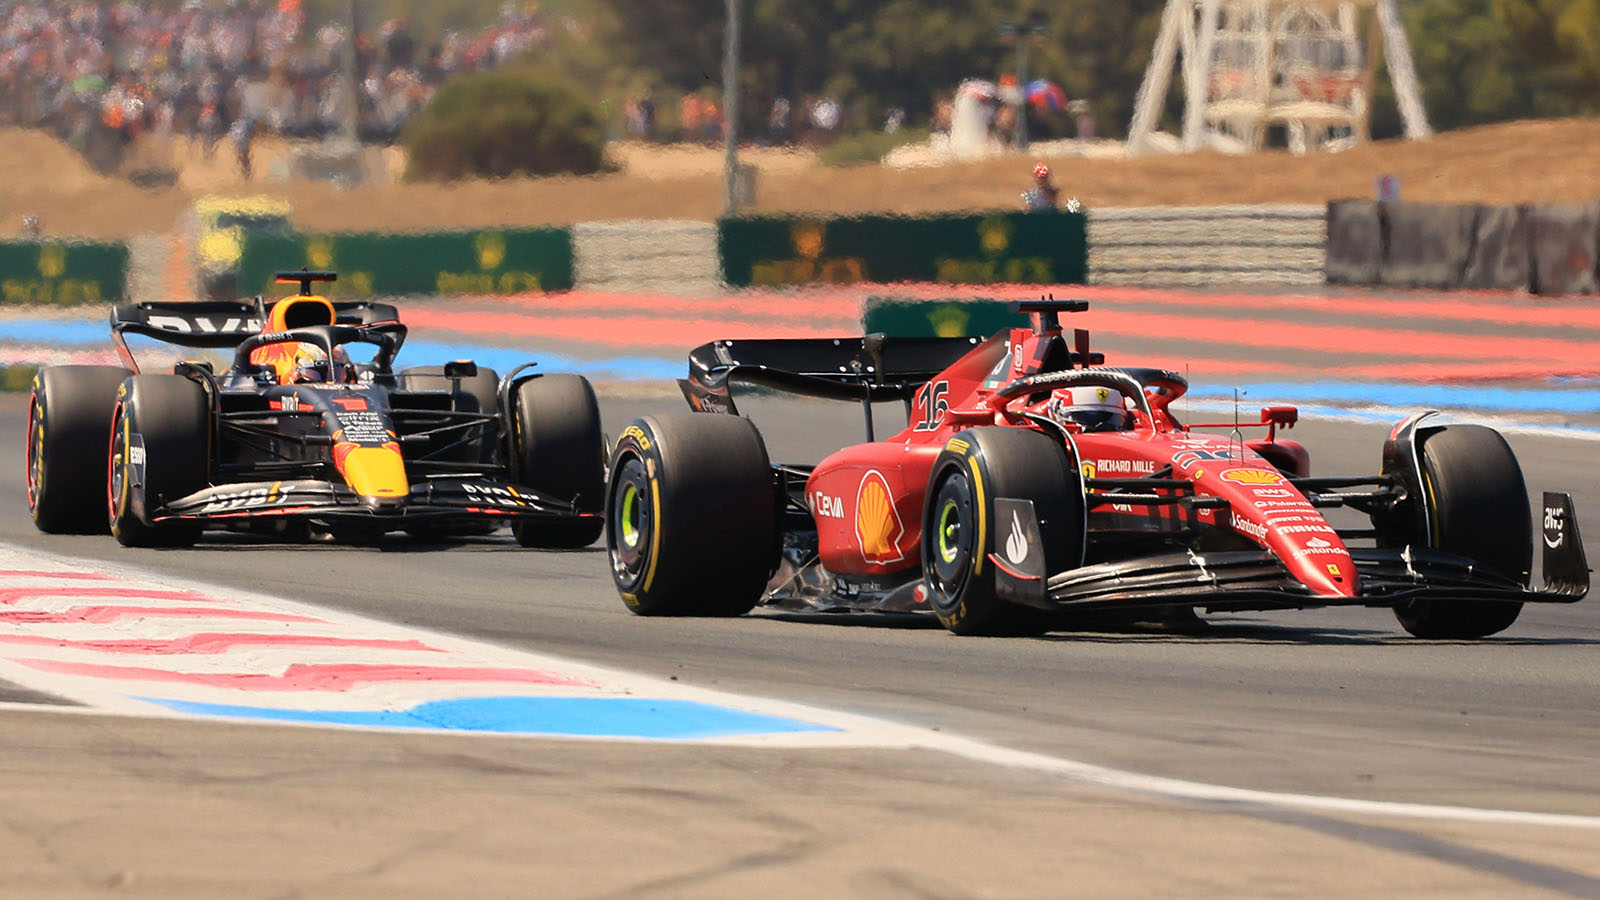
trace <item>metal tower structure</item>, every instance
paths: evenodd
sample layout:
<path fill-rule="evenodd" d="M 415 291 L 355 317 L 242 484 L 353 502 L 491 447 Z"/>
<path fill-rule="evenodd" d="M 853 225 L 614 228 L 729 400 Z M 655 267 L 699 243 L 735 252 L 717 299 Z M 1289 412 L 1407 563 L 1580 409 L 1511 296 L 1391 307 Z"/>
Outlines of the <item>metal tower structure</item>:
<path fill-rule="evenodd" d="M 1376 58 L 1366 49 L 1381 42 L 1388 75 L 1395 91 L 1407 138 L 1417 139 L 1431 135 L 1407 39 L 1393 0 L 1168 0 L 1154 49 L 1136 100 L 1128 141 L 1129 153 L 1144 152 L 1160 142 L 1155 129 L 1165 106 L 1175 67 L 1180 65 L 1185 104 L 1181 139 L 1166 138 L 1189 153 L 1208 147 L 1236 153 L 1261 149 L 1269 126 L 1283 126 L 1290 149 L 1297 153 L 1350 145 L 1367 140 L 1371 90 L 1376 74 Z M 1361 36 L 1363 18 L 1367 26 L 1366 47 Z"/>

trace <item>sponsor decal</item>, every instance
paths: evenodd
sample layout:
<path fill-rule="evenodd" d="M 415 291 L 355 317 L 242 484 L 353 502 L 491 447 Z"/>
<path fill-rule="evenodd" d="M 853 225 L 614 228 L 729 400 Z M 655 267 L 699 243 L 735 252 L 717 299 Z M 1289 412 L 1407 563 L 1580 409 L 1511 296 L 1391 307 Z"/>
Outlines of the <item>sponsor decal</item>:
<path fill-rule="evenodd" d="M 1285 488 L 1254 488 L 1253 491 L 1254 496 L 1262 498 L 1290 498 L 1296 496 L 1292 490 Z"/>
<path fill-rule="evenodd" d="M 1113 459 L 1103 459 L 1084 464 L 1101 472 L 1112 474 L 1148 475 L 1154 473 L 1155 465 L 1153 461 L 1145 460 Z"/>
<path fill-rule="evenodd" d="M 231 491 L 219 490 L 193 514 L 205 515 L 263 505 L 283 505 L 289 500 L 293 490 L 293 485 L 286 485 L 281 482 L 275 482 L 270 485 L 257 485 Z"/>
<path fill-rule="evenodd" d="M 347 411 L 361 411 L 369 409 L 368 402 L 364 397 L 333 397 L 330 401 Z"/>
<path fill-rule="evenodd" d="M 1303 499 L 1281 500 L 1263 500 L 1259 499 L 1252 502 L 1257 509 L 1287 508 L 1302 512 L 1308 512 L 1313 510 L 1309 502 Z"/>
<path fill-rule="evenodd" d="M 1286 534 L 1318 533 L 1325 534 L 1332 534 L 1336 533 L 1334 529 L 1324 524 L 1320 525 L 1315 524 L 1311 525 L 1300 525 L 1274 526 L 1279 533 Z"/>
<path fill-rule="evenodd" d="M 1095 463 L 1091 462 L 1084 462 L 1081 466 L 1081 471 L 1084 478 L 1093 478 L 1097 476 L 1097 468 Z"/>
<path fill-rule="evenodd" d="M 1006 558 L 1015 566 L 1020 566 L 1028 558 L 1030 546 L 1025 529 L 1021 521 L 1017 510 L 1013 508 L 1011 517 L 1010 532 L 1004 543 Z"/>
<path fill-rule="evenodd" d="M 340 413 L 339 420 L 343 433 L 343 440 L 362 445 L 380 445 L 389 441 L 390 437 L 384 417 L 377 411 L 364 410 Z"/>
<path fill-rule="evenodd" d="M 1307 546 L 1314 548 L 1324 548 L 1333 546 L 1330 542 L 1319 538 L 1313 538 L 1307 542 Z"/>
<path fill-rule="evenodd" d="M 1222 473 L 1222 479 L 1230 482 L 1247 485 L 1275 485 L 1284 483 L 1284 479 L 1278 473 L 1262 469 L 1248 468 L 1239 468 Z"/>
<path fill-rule="evenodd" d="M 486 502 L 497 501 L 504 505 L 527 506 L 527 502 L 516 492 L 508 487 L 488 484 L 477 484 L 470 482 L 462 482 L 461 486 L 472 502 Z"/>
<path fill-rule="evenodd" d="M 945 451 L 961 454 L 965 454 L 971 445 L 967 441 L 955 438 L 952 438 L 945 444 Z"/>
<path fill-rule="evenodd" d="M 219 320 L 204 316 L 192 316 L 150 315 L 147 320 L 152 327 L 164 330 L 187 334 L 196 333 L 214 334 L 223 333 L 245 333 L 257 331 L 261 326 L 260 320 L 245 318 L 224 318 Z"/>
<path fill-rule="evenodd" d="M 1343 555 L 1346 551 L 1330 542 L 1319 538 L 1311 538 L 1305 546 L 1294 551 L 1294 558 L 1302 558 L 1307 556 L 1330 555 Z"/>
<path fill-rule="evenodd" d="M 1336 578 L 1342 578 L 1342 569 L 1336 564 L 1330 563 L 1326 565 L 1326 569 L 1329 574 Z"/>
<path fill-rule="evenodd" d="M 642 450 L 648 451 L 651 446 L 651 442 L 643 429 L 636 425 L 629 425 L 622 433 L 623 438 L 632 438 L 636 440 Z"/>
<path fill-rule="evenodd" d="M 858 491 L 855 523 L 857 536 L 865 561 L 870 564 L 885 565 L 901 561 L 904 557 L 898 545 L 904 533 L 904 528 L 894 504 L 892 492 L 884 475 L 876 470 L 869 470 L 862 479 Z"/>
<path fill-rule="evenodd" d="M 1564 510 L 1559 508 L 1545 507 L 1543 518 L 1543 539 L 1546 546 L 1551 549 L 1561 548 L 1565 540 L 1565 519 Z"/>
<path fill-rule="evenodd" d="M 1235 518 L 1232 525 L 1236 531 L 1258 540 L 1264 540 L 1267 530 L 1265 525 L 1245 519 Z"/>
<path fill-rule="evenodd" d="M 1260 456 L 1253 451 L 1235 446 L 1231 448 L 1212 448 L 1206 447 L 1181 452 L 1173 457 L 1173 464 L 1179 468 L 1186 469 L 1200 462 L 1209 461 L 1238 463 L 1242 461 L 1262 460 Z"/>
<path fill-rule="evenodd" d="M 842 505 L 842 498 L 829 496 L 820 492 L 810 492 L 810 503 L 812 511 L 815 516 L 826 518 L 841 519 L 845 517 Z"/>

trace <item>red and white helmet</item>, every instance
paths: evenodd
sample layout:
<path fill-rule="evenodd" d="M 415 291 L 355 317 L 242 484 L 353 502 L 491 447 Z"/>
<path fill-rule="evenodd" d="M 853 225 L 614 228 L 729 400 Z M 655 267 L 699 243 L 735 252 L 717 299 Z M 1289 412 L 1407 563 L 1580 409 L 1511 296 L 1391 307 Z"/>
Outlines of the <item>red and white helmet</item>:
<path fill-rule="evenodd" d="M 1083 431 L 1088 432 L 1125 430 L 1129 420 L 1124 394 L 1108 387 L 1088 386 L 1084 387 L 1062 388 L 1053 391 L 1047 408 L 1048 414 L 1061 425 L 1075 425 Z"/>

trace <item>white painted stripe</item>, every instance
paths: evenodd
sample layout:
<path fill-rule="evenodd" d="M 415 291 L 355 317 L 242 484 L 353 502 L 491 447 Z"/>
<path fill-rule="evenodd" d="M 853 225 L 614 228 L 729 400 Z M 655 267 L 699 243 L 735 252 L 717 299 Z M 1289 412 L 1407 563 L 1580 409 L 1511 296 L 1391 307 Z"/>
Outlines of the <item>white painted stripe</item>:
<path fill-rule="evenodd" d="M 389 623 L 221 587 L 176 580 L 135 567 L 95 563 L 118 577 L 192 588 L 239 601 L 310 612 L 351 625 L 362 624 L 376 634 L 407 634 L 448 649 L 468 651 L 501 664 L 529 666 L 589 679 L 628 696 L 682 699 L 830 726 L 838 731 L 790 733 L 710 739 L 703 743 L 747 747 L 921 749 L 943 753 L 980 763 L 1032 771 L 1091 787 L 1168 800 L 1261 806 L 1380 817 L 1425 819 L 1469 823 L 1555 827 L 1600 830 L 1600 816 L 1480 808 L 1358 799 L 1311 794 L 1255 790 L 1140 774 L 1029 751 L 1016 750 L 960 736 L 884 720 L 778 700 L 721 692 L 545 654 L 529 653 L 412 627 L 401 628 Z M 0 711 L 44 712 L 67 715 L 132 715 L 148 717 L 189 718 L 113 694 L 86 708 L 0 702 Z M 81 562 L 0 543 L 0 567 L 26 562 L 29 569 L 47 565 L 78 569 Z M 338 726 L 229 720 L 229 724 L 328 728 Z M 435 733 L 471 737 L 505 737 L 445 730 L 408 729 L 406 733 Z M 647 739 L 573 737 L 564 739 L 651 742 Z M 370 708 L 364 703 L 347 708 Z"/>

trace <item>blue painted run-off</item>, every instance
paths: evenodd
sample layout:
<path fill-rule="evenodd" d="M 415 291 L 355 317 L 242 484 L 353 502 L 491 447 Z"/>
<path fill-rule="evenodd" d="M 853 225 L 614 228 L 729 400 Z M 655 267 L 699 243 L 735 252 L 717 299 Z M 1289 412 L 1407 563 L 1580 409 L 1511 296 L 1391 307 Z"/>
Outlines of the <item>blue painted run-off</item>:
<path fill-rule="evenodd" d="M 426 729 L 506 734 L 632 738 L 674 740 L 700 740 L 770 734 L 839 731 L 831 727 L 685 700 L 626 698 L 497 697 L 452 699 L 427 702 L 403 711 L 342 711 L 240 706 L 143 697 L 137 698 L 179 712 L 203 716 L 277 722 L 338 725 L 391 729 Z"/>
<path fill-rule="evenodd" d="M 1568 388 L 1526 388 L 1347 381 L 1281 382 L 1237 385 L 1252 403 L 1292 402 L 1364 406 L 1470 409 L 1496 413 L 1555 412 L 1575 415 L 1600 413 L 1600 390 L 1580 386 Z M 540 372 L 575 372 L 597 380 L 671 380 L 686 373 L 686 356 L 643 356 L 577 357 L 544 353 L 536 348 L 513 348 L 482 345 L 408 341 L 403 352 L 406 365 L 427 365 L 468 358 L 503 372 L 530 360 L 538 360 Z M 60 346 L 75 349 L 110 346 L 106 326 L 91 322 L 18 319 L 0 322 L 0 341 Z M 1196 385 L 1191 396 L 1230 397 L 1232 385 Z"/>

